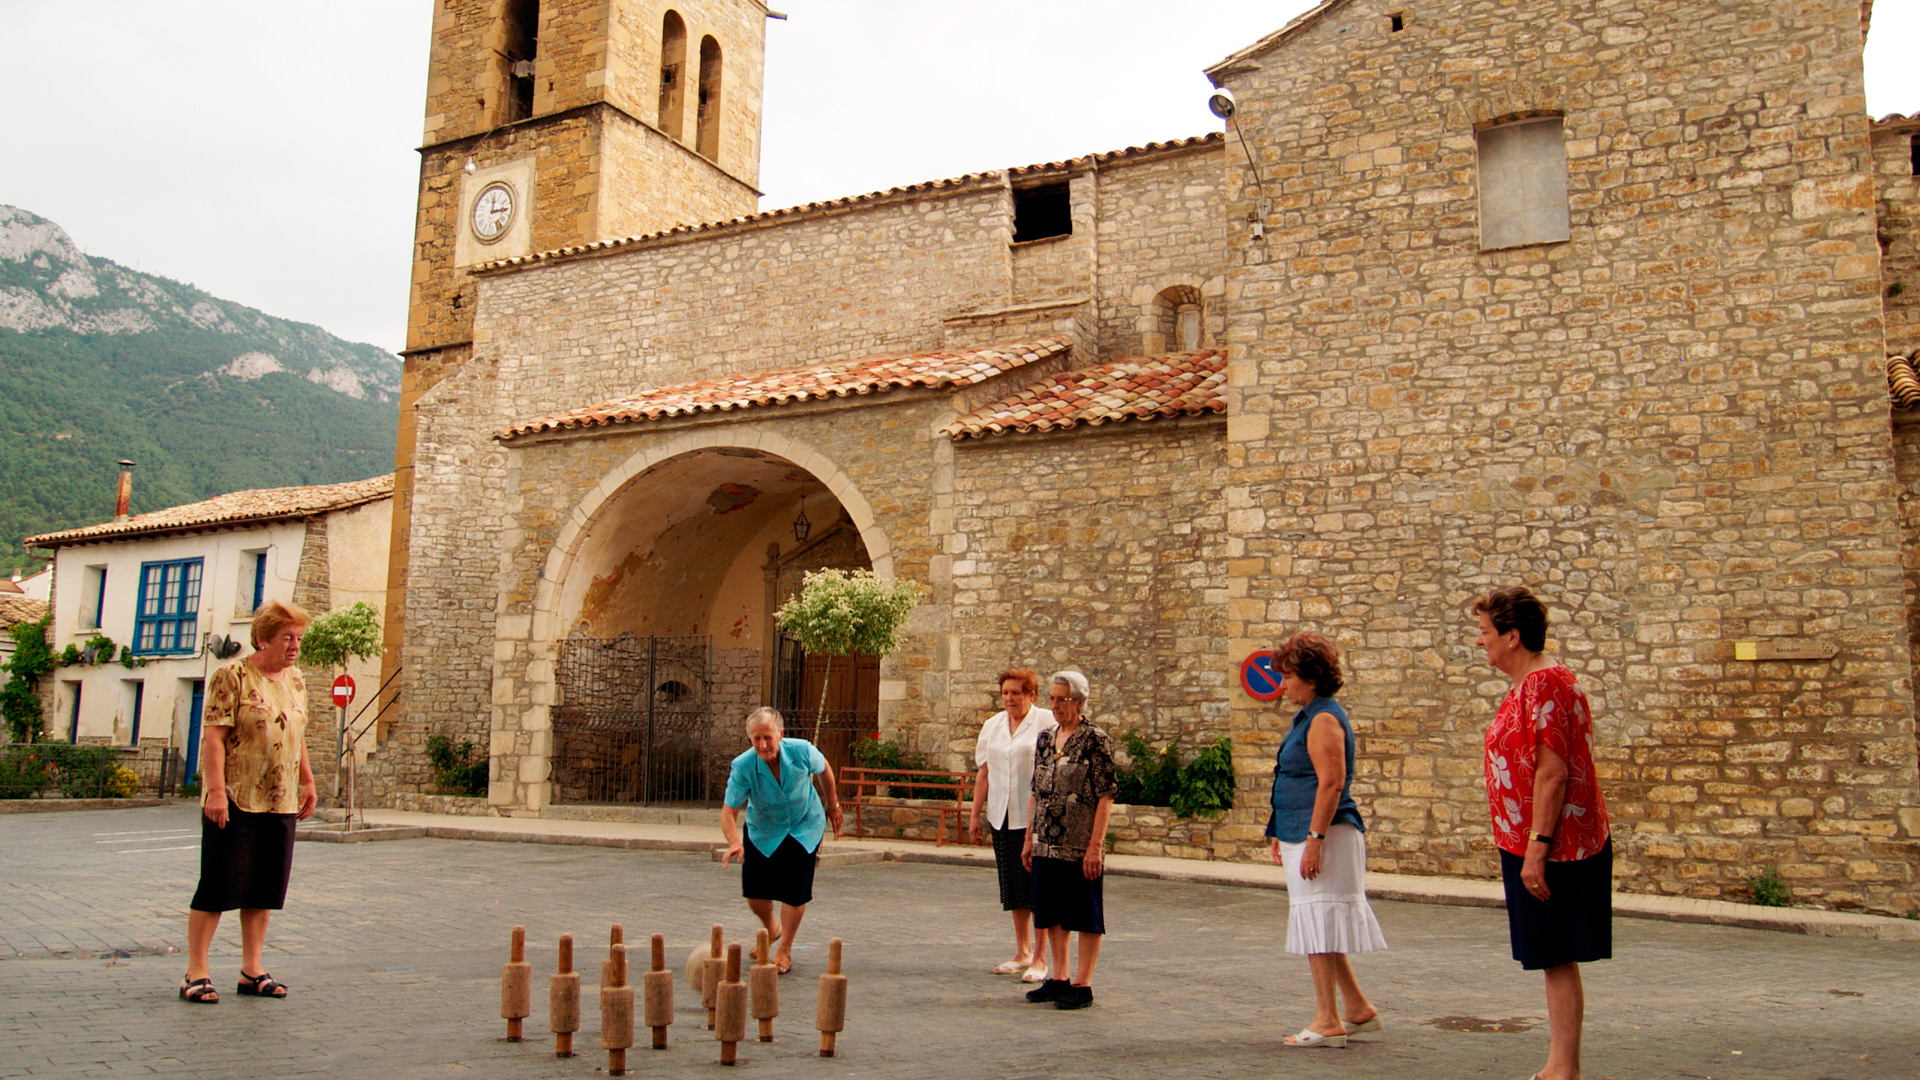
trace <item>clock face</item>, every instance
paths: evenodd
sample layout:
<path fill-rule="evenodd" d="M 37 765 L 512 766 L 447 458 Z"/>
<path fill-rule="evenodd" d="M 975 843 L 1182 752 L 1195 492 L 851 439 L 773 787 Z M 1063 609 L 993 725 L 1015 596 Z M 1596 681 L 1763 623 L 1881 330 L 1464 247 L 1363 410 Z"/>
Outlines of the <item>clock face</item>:
<path fill-rule="evenodd" d="M 513 190 L 506 182 L 496 181 L 485 186 L 474 201 L 471 213 L 471 227 L 476 237 L 483 242 L 491 243 L 505 235 L 514 219 L 516 208 L 516 201 Z"/>

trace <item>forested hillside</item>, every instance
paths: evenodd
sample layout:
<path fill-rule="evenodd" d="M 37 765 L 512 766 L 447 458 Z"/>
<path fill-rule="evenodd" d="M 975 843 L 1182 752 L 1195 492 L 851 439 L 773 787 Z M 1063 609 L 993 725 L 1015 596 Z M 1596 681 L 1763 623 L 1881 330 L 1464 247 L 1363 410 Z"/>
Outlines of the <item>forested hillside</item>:
<path fill-rule="evenodd" d="M 376 347 L 342 342 L 316 327 L 277 319 L 173 281 L 137 272 L 79 251 L 57 225 L 15 208 L 0 206 L 0 498 L 0 573 L 47 553 L 23 550 L 23 536 L 111 519 L 118 458 L 137 462 L 132 509 L 138 513 L 244 488 L 328 483 L 362 478 L 392 470 L 400 364 L 397 357 Z"/>

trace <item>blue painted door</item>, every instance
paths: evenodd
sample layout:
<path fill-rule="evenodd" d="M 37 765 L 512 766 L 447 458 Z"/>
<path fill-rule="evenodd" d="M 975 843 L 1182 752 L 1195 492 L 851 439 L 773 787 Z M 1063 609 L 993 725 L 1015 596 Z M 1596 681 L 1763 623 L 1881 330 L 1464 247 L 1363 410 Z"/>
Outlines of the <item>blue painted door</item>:
<path fill-rule="evenodd" d="M 194 680 L 192 686 L 188 736 L 186 748 L 184 776 L 189 780 L 194 778 L 198 770 L 198 760 L 200 749 L 202 714 L 204 698 L 204 680 Z"/>

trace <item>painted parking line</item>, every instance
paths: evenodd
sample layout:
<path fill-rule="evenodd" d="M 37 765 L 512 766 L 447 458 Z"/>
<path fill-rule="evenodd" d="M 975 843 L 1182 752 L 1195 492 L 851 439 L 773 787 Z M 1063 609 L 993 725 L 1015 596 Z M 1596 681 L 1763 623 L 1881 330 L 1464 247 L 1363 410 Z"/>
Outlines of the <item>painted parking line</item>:
<path fill-rule="evenodd" d="M 121 849 L 113 853 L 122 855 L 129 854 L 140 854 L 198 849 L 199 844 L 186 845 L 149 849 Z"/>
<path fill-rule="evenodd" d="M 124 839 L 104 840 L 96 840 L 95 843 L 99 845 L 108 845 L 134 843 L 148 843 L 152 842 L 177 839 L 192 834 L 195 830 L 183 830 L 172 834 L 163 836 L 148 836 Z"/>
<path fill-rule="evenodd" d="M 94 833 L 89 835 L 94 837 L 113 836 L 164 835 L 193 831 L 190 829 L 174 829 L 138 830 Z"/>

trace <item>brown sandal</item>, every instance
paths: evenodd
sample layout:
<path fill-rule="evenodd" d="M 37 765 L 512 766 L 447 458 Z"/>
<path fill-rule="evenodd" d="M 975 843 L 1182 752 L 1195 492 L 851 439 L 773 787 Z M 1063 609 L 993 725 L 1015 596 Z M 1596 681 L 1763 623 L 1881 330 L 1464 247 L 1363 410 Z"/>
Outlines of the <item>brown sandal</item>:
<path fill-rule="evenodd" d="M 209 977 L 188 980 L 184 978 L 179 990 L 179 996 L 182 1000 L 198 1004 L 217 1004 L 220 998 Z"/>

